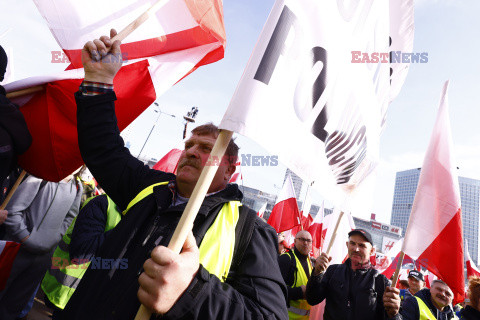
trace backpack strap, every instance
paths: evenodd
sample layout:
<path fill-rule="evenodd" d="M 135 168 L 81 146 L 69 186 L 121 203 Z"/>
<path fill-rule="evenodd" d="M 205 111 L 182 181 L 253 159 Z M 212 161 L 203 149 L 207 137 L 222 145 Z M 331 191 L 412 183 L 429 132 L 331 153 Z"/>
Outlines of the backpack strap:
<path fill-rule="evenodd" d="M 235 245 L 234 254 L 230 270 L 230 273 L 235 272 L 238 268 L 243 259 L 244 254 L 251 240 L 254 228 L 255 220 L 257 216 L 256 212 L 244 205 L 242 205 L 239 214 L 239 218 L 235 230 Z"/>

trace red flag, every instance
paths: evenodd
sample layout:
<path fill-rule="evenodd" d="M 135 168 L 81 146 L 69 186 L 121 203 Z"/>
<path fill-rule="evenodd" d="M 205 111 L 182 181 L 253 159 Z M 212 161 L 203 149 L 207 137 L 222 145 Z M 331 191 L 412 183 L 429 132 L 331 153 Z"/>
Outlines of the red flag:
<path fill-rule="evenodd" d="M 289 230 L 300 224 L 300 215 L 296 199 L 293 183 L 291 179 L 290 175 L 288 175 L 274 207 L 267 222 L 279 233 L 284 231 Z"/>
<path fill-rule="evenodd" d="M 267 203 L 265 203 L 260 209 L 257 213 L 257 217 L 258 216 L 261 218 L 263 218 L 263 216 L 267 206 Z"/>
<path fill-rule="evenodd" d="M 480 277 L 480 271 L 475 264 L 471 259 L 468 249 L 468 244 L 466 244 L 465 247 L 465 261 L 467 269 L 467 278 L 474 276 Z"/>
<path fill-rule="evenodd" d="M 161 171 L 176 174 L 178 162 L 179 160 L 182 152 L 183 151 L 175 148 L 171 150 L 164 156 L 152 167 L 153 169 Z"/>
<path fill-rule="evenodd" d="M 454 293 L 455 301 L 463 301 L 464 293 L 464 258 L 460 195 L 455 163 L 453 159 L 453 146 L 448 111 L 448 97 L 447 93 L 448 85 L 448 80 L 443 87 L 439 110 L 428 149 L 426 153 L 406 233 L 403 251 L 413 257 L 418 257 L 419 263 L 435 274 L 441 279 L 446 282 Z"/>
<path fill-rule="evenodd" d="M 312 237 L 312 248 L 319 250 L 322 246 L 325 235 L 323 231 L 326 233 L 326 228 L 325 231 L 323 227 L 324 213 L 324 203 L 322 203 L 322 205 L 319 210 L 312 223 L 308 230 Z"/>
<path fill-rule="evenodd" d="M 10 274 L 11 269 L 17 253 L 20 248 L 20 243 L 10 241 L 6 241 L 0 240 L 0 291 L 4 289 Z"/>

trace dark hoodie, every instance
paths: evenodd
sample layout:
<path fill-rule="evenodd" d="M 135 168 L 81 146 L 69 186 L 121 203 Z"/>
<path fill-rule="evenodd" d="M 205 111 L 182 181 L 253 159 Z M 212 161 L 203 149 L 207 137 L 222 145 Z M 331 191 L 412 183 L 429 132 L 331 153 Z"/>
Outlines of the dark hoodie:
<path fill-rule="evenodd" d="M 449 320 L 454 318 L 454 313 L 450 306 L 446 306 L 441 313 L 433 304 L 431 298 L 430 289 L 425 288 L 419 291 L 415 296 L 420 298 L 428 307 L 437 320 Z M 408 297 L 405 301 L 400 312 L 403 320 L 418 320 L 420 316 L 419 308 L 418 303 L 415 297 Z"/>

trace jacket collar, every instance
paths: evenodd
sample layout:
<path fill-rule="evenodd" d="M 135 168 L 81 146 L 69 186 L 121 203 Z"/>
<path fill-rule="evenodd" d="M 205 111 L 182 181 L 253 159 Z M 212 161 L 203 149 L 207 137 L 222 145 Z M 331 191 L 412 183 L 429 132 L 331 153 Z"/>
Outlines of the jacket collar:
<path fill-rule="evenodd" d="M 470 306 L 466 306 L 463 310 L 462 312 L 462 316 L 467 318 L 468 319 L 480 319 L 480 311 L 475 309 L 474 308 Z"/>

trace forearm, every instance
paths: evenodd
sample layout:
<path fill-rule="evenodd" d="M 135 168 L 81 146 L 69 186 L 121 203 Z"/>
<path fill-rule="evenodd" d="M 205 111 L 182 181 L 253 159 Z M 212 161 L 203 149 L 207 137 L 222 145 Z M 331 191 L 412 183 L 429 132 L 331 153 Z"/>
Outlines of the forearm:
<path fill-rule="evenodd" d="M 326 279 L 324 279 L 326 273 L 322 273 L 318 275 L 312 275 L 309 280 L 306 287 L 306 299 L 309 304 L 313 306 L 323 301 L 326 297 L 328 289 Z"/>

